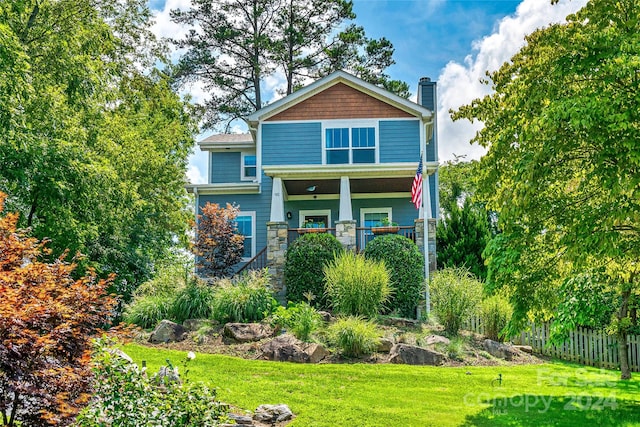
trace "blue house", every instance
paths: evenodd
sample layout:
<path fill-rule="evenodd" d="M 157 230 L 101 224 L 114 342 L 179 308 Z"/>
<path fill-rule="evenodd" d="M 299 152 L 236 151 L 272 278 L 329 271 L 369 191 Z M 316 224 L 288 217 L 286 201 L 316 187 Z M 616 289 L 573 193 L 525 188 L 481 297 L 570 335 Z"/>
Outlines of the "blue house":
<path fill-rule="evenodd" d="M 425 77 L 419 83 L 417 104 L 339 70 L 257 111 L 246 119 L 250 133 L 214 135 L 199 142 L 200 149 L 209 152 L 208 184 L 188 185 L 188 190 L 194 194 L 198 211 L 208 202 L 224 205 L 228 202 L 238 204 L 242 213 L 237 219 L 238 229 L 245 237 L 244 263 L 263 261 L 277 277 L 281 270 L 287 245 L 304 232 L 332 232 L 348 248 L 362 250 L 374 236 L 375 227 L 388 222 L 398 223 L 399 232 L 414 240 L 424 249 L 424 218 L 434 218 L 439 210 L 437 192 L 436 83 Z M 417 209 L 411 201 L 411 188 L 422 153 L 423 157 L 423 197 L 425 208 Z M 430 264 L 435 265 L 435 218 L 428 226 Z"/>

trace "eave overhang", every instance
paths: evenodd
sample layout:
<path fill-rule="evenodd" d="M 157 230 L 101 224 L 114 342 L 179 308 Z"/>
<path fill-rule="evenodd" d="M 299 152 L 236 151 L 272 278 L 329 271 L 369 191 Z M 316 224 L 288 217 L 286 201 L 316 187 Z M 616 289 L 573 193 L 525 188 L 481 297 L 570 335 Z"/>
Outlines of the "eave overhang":
<path fill-rule="evenodd" d="M 415 175 L 418 164 L 417 162 L 412 162 L 408 163 L 386 163 L 373 165 L 369 164 L 337 165 L 283 165 L 263 166 L 264 175 L 290 180 L 323 179 L 338 179 L 343 176 L 347 176 L 354 179 L 379 178 L 410 177 Z M 438 162 L 425 162 L 423 174 L 428 175 L 435 173 L 438 168 Z"/>
<path fill-rule="evenodd" d="M 190 184 L 186 185 L 187 192 L 197 195 L 208 195 L 231 194 L 258 194 L 260 190 L 260 184 L 257 182 L 247 182 L 245 183 L 232 183 L 210 184 Z"/>

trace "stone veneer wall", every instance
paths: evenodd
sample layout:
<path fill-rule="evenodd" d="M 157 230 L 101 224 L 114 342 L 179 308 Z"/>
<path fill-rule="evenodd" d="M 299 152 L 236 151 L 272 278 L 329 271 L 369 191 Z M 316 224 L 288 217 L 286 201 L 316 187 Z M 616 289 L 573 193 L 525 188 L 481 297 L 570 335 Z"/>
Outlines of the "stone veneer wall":
<path fill-rule="evenodd" d="M 267 264 L 273 279 L 275 297 L 282 303 L 286 303 L 286 288 L 284 282 L 284 271 L 286 250 L 288 245 L 288 222 L 267 222 Z"/>
<path fill-rule="evenodd" d="M 356 249 L 356 220 L 346 220 L 342 221 L 336 221 L 336 236 L 337 240 L 341 243 L 344 248 L 348 250 L 355 251 Z"/>

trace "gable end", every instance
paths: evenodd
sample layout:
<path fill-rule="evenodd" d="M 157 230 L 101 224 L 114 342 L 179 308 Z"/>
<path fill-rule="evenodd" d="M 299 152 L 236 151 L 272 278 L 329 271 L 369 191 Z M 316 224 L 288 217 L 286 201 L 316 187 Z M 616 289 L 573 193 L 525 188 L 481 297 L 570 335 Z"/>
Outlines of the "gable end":
<path fill-rule="evenodd" d="M 406 118 L 415 116 L 355 89 L 343 83 L 338 83 L 317 94 L 267 119 L 266 121 L 324 120 L 331 119 L 376 118 Z"/>

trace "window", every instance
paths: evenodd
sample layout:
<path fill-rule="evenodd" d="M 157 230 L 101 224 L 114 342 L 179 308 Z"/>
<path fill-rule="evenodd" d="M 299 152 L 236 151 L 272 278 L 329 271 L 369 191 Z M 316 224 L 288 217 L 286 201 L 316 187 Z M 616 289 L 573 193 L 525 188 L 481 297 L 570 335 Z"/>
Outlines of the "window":
<path fill-rule="evenodd" d="M 368 123 L 359 127 L 326 127 L 324 132 L 325 140 L 325 164 L 332 164 L 376 163 L 376 128 L 372 123 Z"/>
<path fill-rule="evenodd" d="M 331 210 L 328 209 L 324 210 L 299 210 L 299 228 L 331 228 Z"/>
<path fill-rule="evenodd" d="M 241 212 L 236 218 L 236 232 L 244 236 L 245 237 L 244 241 L 243 260 L 247 261 L 255 255 L 255 212 Z"/>
<path fill-rule="evenodd" d="M 361 208 L 361 226 L 369 228 L 372 227 L 377 227 L 382 225 L 384 220 L 392 221 L 392 208 Z"/>
<path fill-rule="evenodd" d="M 248 154 L 242 153 L 242 163 L 241 180 L 252 180 L 256 179 L 257 175 L 257 162 L 255 154 Z"/>
<path fill-rule="evenodd" d="M 374 237 L 371 227 L 381 226 L 384 219 L 392 221 L 392 207 L 383 207 L 379 208 L 360 208 L 360 226 L 364 228 L 359 232 L 358 239 L 358 245 L 360 250 L 363 250 L 368 242 Z"/>

